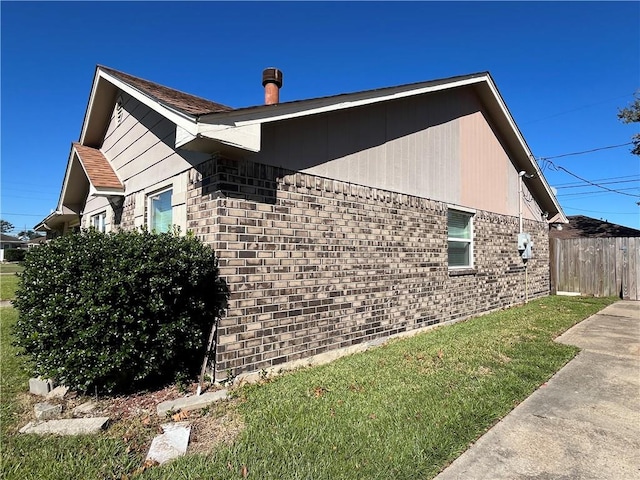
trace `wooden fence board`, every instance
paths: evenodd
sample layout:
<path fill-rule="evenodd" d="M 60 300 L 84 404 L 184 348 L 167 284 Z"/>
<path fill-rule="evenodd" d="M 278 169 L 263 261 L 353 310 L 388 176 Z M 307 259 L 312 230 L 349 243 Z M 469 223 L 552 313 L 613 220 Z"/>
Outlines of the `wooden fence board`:
<path fill-rule="evenodd" d="M 565 291 L 597 296 L 621 296 L 622 298 L 636 300 L 640 299 L 640 238 L 591 238 L 569 239 L 550 239 L 550 279 L 552 292 Z"/>

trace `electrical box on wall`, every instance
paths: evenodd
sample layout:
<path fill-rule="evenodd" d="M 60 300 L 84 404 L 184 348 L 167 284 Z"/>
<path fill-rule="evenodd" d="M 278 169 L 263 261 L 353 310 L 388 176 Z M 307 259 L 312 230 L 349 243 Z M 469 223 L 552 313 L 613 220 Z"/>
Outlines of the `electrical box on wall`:
<path fill-rule="evenodd" d="M 533 243 L 530 234 L 526 233 L 518 233 L 518 249 L 520 253 L 522 258 L 525 260 L 532 258 L 532 251 Z"/>

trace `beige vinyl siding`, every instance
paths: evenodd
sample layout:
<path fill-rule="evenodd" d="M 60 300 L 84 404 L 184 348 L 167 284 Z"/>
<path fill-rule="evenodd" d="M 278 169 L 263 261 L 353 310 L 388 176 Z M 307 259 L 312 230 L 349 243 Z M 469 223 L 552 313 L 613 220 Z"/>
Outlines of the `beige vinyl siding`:
<path fill-rule="evenodd" d="M 146 225 L 146 204 L 148 195 L 162 188 L 172 188 L 173 222 L 186 231 L 186 192 L 188 180 L 188 169 L 210 158 L 209 154 L 174 149 L 175 139 L 175 125 L 159 114 L 130 96 L 123 93 L 121 114 L 118 120 L 118 105 L 114 107 L 101 150 L 125 185 L 127 201 L 134 203 L 134 226 Z M 91 216 L 101 211 L 107 210 L 107 223 L 111 222 L 113 211 L 106 198 L 99 197 L 87 198 L 82 224 L 88 227 Z"/>
<path fill-rule="evenodd" d="M 256 155 L 256 161 L 320 176 L 454 203 L 460 197 L 459 166 L 459 116 L 469 113 L 474 106 L 473 97 L 461 91 L 461 95 L 454 97 L 439 93 L 346 110 L 264 125 L 262 151 Z"/>
<path fill-rule="evenodd" d="M 475 208 L 493 212 L 514 215 L 518 214 L 517 189 L 515 197 L 510 198 L 508 179 L 510 174 L 517 177 L 517 173 L 505 151 L 487 121 L 482 111 L 478 111 L 460 119 L 461 136 L 460 153 L 460 174 L 462 187 L 460 201 L 460 205 L 471 205 Z"/>
<path fill-rule="evenodd" d="M 370 187 L 384 189 L 444 202 L 514 216 L 518 216 L 518 173 L 486 115 L 484 108 L 474 92 L 465 88 L 306 117 L 263 125 L 262 150 L 254 156 L 255 161 L 302 172 Z M 523 201 L 523 218 L 540 220 L 540 210 L 535 202 Z"/>
<path fill-rule="evenodd" d="M 461 139 L 460 151 L 461 155 L 460 169 L 460 176 L 462 180 L 462 194 L 460 200 L 460 205 L 467 205 L 484 210 L 513 216 L 517 216 L 519 207 L 518 194 L 519 173 L 511 161 L 507 152 L 500 141 L 485 114 L 481 110 L 460 119 Z M 541 212 L 525 185 L 523 183 L 523 219 L 541 220 Z"/>
<path fill-rule="evenodd" d="M 118 175 L 124 183 L 128 193 L 150 188 L 176 175 L 209 158 L 208 154 L 174 149 L 175 139 L 175 125 L 157 113 L 128 95 L 123 94 L 123 110 L 121 120 L 119 124 L 115 107 L 101 150 L 112 164 Z"/>

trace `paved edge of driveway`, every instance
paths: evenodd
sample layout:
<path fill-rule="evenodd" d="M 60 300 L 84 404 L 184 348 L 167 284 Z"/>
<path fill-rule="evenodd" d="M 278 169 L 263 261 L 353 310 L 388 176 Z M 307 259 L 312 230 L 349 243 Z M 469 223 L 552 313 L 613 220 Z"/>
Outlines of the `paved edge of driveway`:
<path fill-rule="evenodd" d="M 640 479 L 640 345 L 640 302 L 619 301 L 581 322 L 556 339 L 559 343 L 575 345 L 583 349 L 578 355 L 484 435 L 477 442 L 437 476 L 437 480 L 591 479 L 606 480 Z"/>

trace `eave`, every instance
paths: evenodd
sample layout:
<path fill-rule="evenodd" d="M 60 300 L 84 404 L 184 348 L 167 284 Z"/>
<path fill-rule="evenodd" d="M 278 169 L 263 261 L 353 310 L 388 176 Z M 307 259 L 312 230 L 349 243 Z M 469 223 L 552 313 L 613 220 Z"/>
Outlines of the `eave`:
<path fill-rule="evenodd" d="M 252 107 L 201 115 L 191 115 L 163 103 L 104 69 L 98 66 L 96 71 L 80 138 L 80 144 L 97 148 L 101 145 L 120 90 L 129 94 L 176 125 L 175 148 L 204 151 L 259 152 L 261 147 L 262 124 L 347 109 L 458 88 L 473 88 L 487 110 L 502 139 L 508 148 L 516 169 L 534 176 L 526 180 L 527 187 L 536 198 L 542 209 L 548 212 L 548 223 L 567 223 L 567 219 L 499 92 L 490 74 L 486 72 L 431 81 L 313 99 Z"/>

